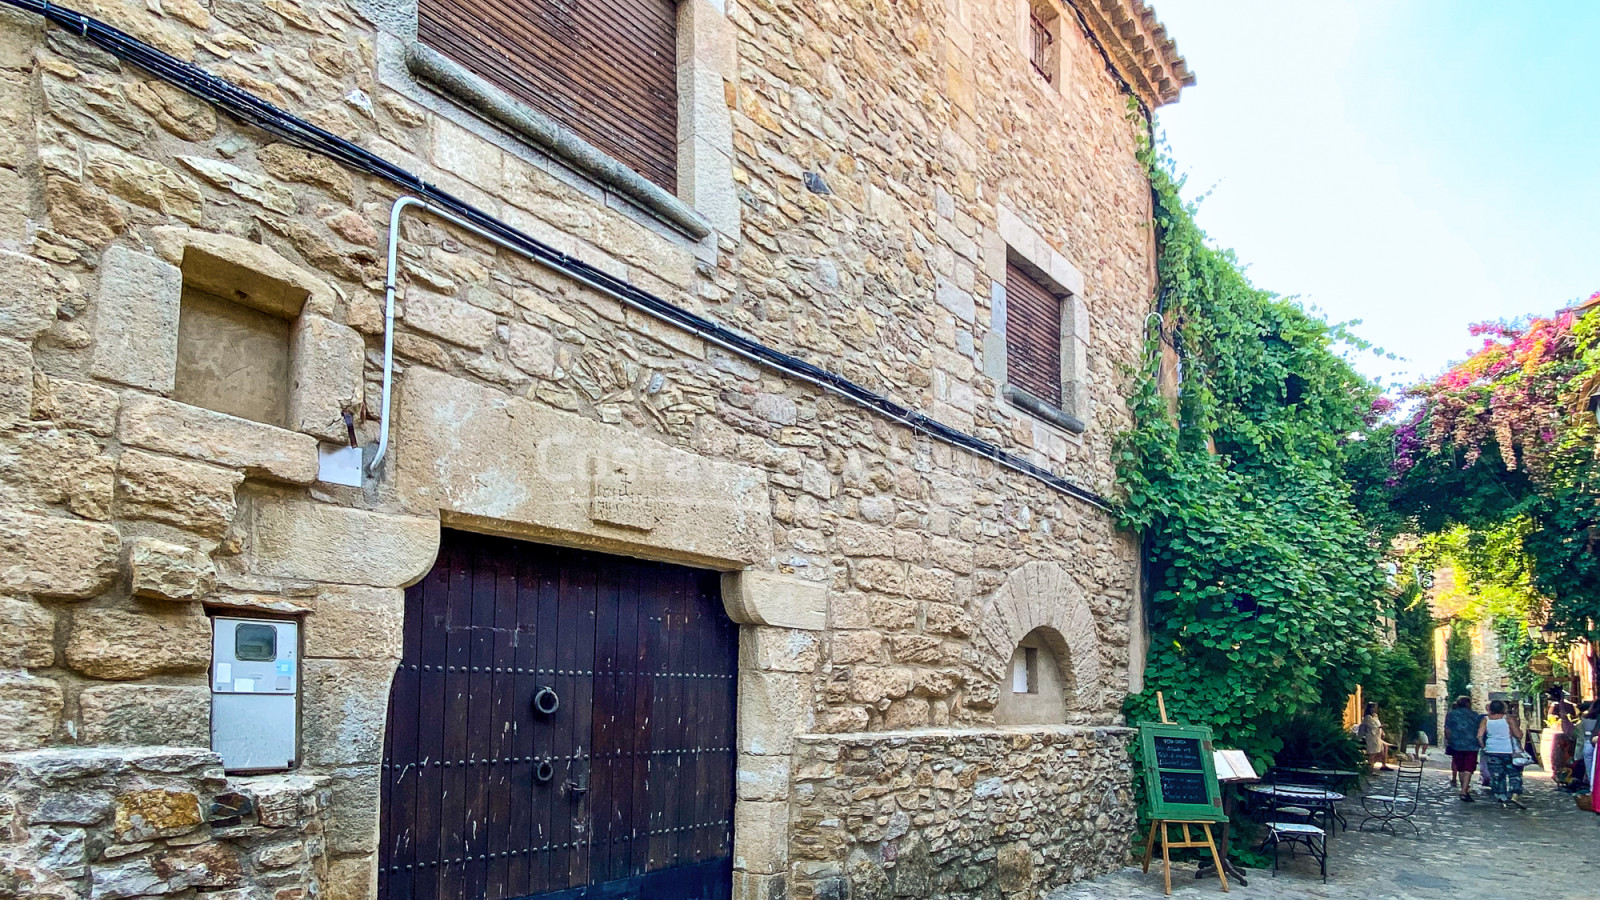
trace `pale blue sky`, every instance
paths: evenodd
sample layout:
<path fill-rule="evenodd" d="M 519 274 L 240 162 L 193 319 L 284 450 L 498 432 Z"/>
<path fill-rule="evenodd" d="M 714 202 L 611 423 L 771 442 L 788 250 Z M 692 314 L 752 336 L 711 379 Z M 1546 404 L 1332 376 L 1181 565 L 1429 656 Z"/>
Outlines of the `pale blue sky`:
<path fill-rule="evenodd" d="M 1386 383 L 1435 374 L 1473 347 L 1469 322 L 1548 312 L 1600 289 L 1600 1 L 1444 0 L 1151 0 L 1200 81 L 1157 115 L 1192 197 L 1208 191 L 1199 219 L 1216 244 L 1235 249 L 1257 286 L 1301 297 L 1336 321 L 1362 319 L 1357 333 L 1403 358 L 1397 362 L 1362 355 L 1359 368 Z"/>

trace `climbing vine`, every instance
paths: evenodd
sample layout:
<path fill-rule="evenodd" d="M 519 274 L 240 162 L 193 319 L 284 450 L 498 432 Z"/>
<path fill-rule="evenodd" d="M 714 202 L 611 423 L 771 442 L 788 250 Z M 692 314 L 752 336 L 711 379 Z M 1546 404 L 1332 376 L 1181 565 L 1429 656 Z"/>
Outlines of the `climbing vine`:
<path fill-rule="evenodd" d="M 1404 519 L 1418 532 L 1442 535 L 1460 568 L 1468 573 L 1492 616 L 1517 619 L 1523 626 L 1546 622 L 1565 639 L 1598 637 L 1594 626 L 1600 612 L 1600 458 L 1596 454 L 1596 420 L 1588 405 L 1600 382 L 1600 316 L 1592 312 L 1599 294 L 1584 305 L 1545 317 L 1474 326 L 1483 343 L 1467 360 L 1408 391 L 1415 410 L 1393 428 L 1393 460 L 1386 484 L 1390 514 Z M 1524 653 L 1519 643 L 1507 651 Z"/>
<path fill-rule="evenodd" d="M 1131 401 L 1136 424 L 1117 441 L 1122 523 L 1143 533 L 1152 610 L 1145 690 L 1127 701 L 1130 721 L 1155 720 L 1155 691 L 1163 691 L 1170 716 L 1213 728 L 1221 745 L 1238 747 L 1263 760 L 1279 750 L 1286 724 L 1298 713 L 1343 697 L 1371 667 L 1375 616 L 1383 586 L 1376 535 L 1354 506 L 1346 462 L 1371 425 L 1377 392 L 1337 351 L 1347 334 L 1293 302 L 1251 286 L 1232 253 L 1211 247 L 1184 202 L 1169 163 L 1150 152 L 1149 164 L 1159 233 L 1160 315 L 1150 318 L 1144 367 L 1136 376 Z M 1163 343 L 1181 363 L 1181 390 L 1162 392 Z"/>

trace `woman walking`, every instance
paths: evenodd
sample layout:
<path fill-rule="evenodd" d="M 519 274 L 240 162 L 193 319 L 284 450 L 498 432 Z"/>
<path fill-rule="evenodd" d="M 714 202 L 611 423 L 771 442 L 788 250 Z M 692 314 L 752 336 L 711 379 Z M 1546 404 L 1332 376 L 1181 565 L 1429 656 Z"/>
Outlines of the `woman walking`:
<path fill-rule="evenodd" d="M 1369 702 L 1365 708 L 1365 713 L 1361 723 L 1361 730 L 1369 763 L 1375 766 L 1380 766 L 1380 771 L 1390 771 L 1387 761 L 1386 743 L 1383 739 L 1383 726 L 1378 714 L 1378 705 L 1374 702 Z"/>
<path fill-rule="evenodd" d="M 1574 777 L 1580 788 L 1591 788 L 1589 774 L 1595 752 L 1594 741 L 1597 730 L 1600 726 L 1600 700 L 1594 700 L 1577 726 L 1577 737 L 1575 753 Z"/>
<path fill-rule="evenodd" d="M 1522 770 L 1511 763 L 1522 738 L 1522 730 L 1516 722 L 1506 716 L 1506 703 L 1496 699 L 1490 703 L 1488 716 L 1479 724 L 1477 737 L 1485 755 L 1490 773 L 1491 791 L 1503 808 L 1509 803 L 1521 809 L 1526 808 L 1519 799 L 1523 789 Z"/>
<path fill-rule="evenodd" d="M 1445 718 L 1446 748 L 1452 764 L 1452 786 L 1459 788 L 1461 801 L 1473 802 L 1471 787 L 1472 774 L 1478 769 L 1478 758 L 1481 747 L 1478 737 L 1478 725 L 1482 716 L 1471 709 L 1471 697 L 1461 695 Z"/>

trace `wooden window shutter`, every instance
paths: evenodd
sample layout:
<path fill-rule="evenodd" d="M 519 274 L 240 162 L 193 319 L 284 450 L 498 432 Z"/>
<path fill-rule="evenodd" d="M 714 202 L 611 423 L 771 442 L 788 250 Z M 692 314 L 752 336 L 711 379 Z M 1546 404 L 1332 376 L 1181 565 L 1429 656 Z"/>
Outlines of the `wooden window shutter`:
<path fill-rule="evenodd" d="M 1062 302 L 1025 271 L 1008 262 L 1006 284 L 1006 313 L 1007 381 L 1057 408 L 1062 404 Z"/>
<path fill-rule="evenodd" d="M 418 39 L 520 100 L 541 111 L 667 191 L 677 193 L 676 0 L 418 0 Z"/>

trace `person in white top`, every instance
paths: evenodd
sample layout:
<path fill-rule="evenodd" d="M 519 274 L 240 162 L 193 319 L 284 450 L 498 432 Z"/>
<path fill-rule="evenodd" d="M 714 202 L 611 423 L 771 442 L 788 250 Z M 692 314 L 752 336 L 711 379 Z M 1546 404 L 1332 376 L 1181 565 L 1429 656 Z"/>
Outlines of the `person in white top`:
<path fill-rule="evenodd" d="M 1507 709 L 1504 701 L 1496 700 L 1490 703 L 1488 716 L 1479 724 L 1478 736 L 1490 771 L 1491 791 L 1503 809 L 1509 803 L 1521 809 L 1526 809 L 1520 799 L 1523 789 L 1522 769 L 1512 765 L 1512 760 L 1521 744 L 1522 730 L 1517 722 L 1506 715 Z"/>

